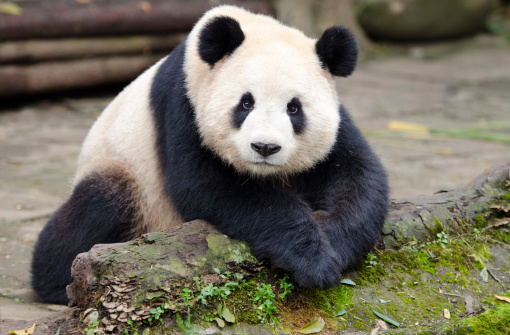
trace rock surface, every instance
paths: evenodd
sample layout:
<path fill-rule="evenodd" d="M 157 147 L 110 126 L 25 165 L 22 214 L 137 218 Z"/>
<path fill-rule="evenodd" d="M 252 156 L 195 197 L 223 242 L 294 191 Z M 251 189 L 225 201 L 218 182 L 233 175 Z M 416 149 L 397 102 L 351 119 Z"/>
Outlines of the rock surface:
<path fill-rule="evenodd" d="M 372 37 L 377 39 L 397 41 L 426 41 L 457 37 L 477 32 L 482 28 L 488 16 L 497 6 L 498 0 L 374 0 L 357 0 L 357 6 L 358 20 L 367 33 Z"/>

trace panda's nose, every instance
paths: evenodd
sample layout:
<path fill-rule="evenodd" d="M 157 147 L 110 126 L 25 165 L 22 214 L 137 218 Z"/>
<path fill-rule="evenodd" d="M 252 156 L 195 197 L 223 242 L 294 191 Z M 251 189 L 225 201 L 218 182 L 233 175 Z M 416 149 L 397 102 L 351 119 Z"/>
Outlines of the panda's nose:
<path fill-rule="evenodd" d="M 274 144 L 267 144 L 259 142 L 255 142 L 257 143 L 251 143 L 251 148 L 258 153 L 264 157 L 267 157 L 271 155 L 275 154 L 281 150 L 281 146 Z"/>

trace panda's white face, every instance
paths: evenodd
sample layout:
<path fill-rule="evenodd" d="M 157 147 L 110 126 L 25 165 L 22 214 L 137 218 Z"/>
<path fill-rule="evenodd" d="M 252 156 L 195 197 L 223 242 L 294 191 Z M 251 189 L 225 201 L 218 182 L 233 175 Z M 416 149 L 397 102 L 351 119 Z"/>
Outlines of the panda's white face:
<path fill-rule="evenodd" d="M 315 41 L 296 30 L 285 26 L 270 18 L 251 14 L 246 18 L 244 13 L 233 17 L 239 20 L 245 36 L 241 45 L 231 54 L 211 66 L 200 59 L 192 48 L 188 46 L 185 67 L 189 97 L 195 108 L 197 125 L 204 145 L 210 148 L 225 161 L 241 172 L 247 172 L 255 176 L 284 175 L 304 171 L 312 167 L 326 157 L 334 144 L 340 120 L 338 99 L 332 74 L 322 68 L 315 49 Z M 188 39 L 190 45 L 195 44 L 193 32 Z"/>

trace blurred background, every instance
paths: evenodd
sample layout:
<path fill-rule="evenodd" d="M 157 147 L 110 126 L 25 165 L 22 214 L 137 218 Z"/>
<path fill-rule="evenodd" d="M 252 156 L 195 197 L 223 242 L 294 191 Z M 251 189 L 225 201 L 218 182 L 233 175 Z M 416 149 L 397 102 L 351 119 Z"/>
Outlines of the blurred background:
<path fill-rule="evenodd" d="M 340 98 L 381 158 L 389 173 L 393 198 L 407 198 L 463 186 L 487 168 L 510 160 L 510 0 L 273 0 L 206 1 L 202 0 L 0 0 L 0 333 L 25 328 L 66 307 L 36 304 L 29 284 L 29 266 L 33 244 L 48 217 L 67 197 L 81 144 L 89 128 L 103 109 L 124 86 L 181 42 L 203 12 L 220 3 L 241 5 L 253 11 L 270 15 L 316 38 L 330 25 L 345 25 L 356 33 L 361 47 L 360 65 L 350 78 L 336 78 Z M 44 323 L 39 322 L 38 334 L 44 334 Z"/>

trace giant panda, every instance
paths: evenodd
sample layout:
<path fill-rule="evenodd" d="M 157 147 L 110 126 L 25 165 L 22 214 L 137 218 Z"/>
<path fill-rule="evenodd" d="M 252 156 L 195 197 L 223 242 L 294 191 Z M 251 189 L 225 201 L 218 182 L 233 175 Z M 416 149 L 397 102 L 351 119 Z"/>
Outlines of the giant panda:
<path fill-rule="evenodd" d="M 55 213 L 41 232 L 35 247 L 32 264 L 32 285 L 41 302 L 67 304 L 66 287 L 72 281 L 70 270 L 75 255 L 89 250 L 95 244 L 127 241 L 148 232 L 158 231 L 196 219 L 206 220 L 228 236 L 247 242 L 255 256 L 289 272 L 298 284 L 306 287 L 329 288 L 339 283 L 341 272 L 363 257 L 378 239 L 388 206 L 388 189 L 385 171 L 338 98 L 334 77 L 351 75 L 357 62 L 358 49 L 355 37 L 345 28 L 336 26 L 328 28 L 317 41 L 267 16 L 254 14 L 234 6 L 219 6 L 205 13 L 182 43 L 169 55 L 147 70 L 121 92 L 100 115 L 84 141 L 70 197 Z"/>

